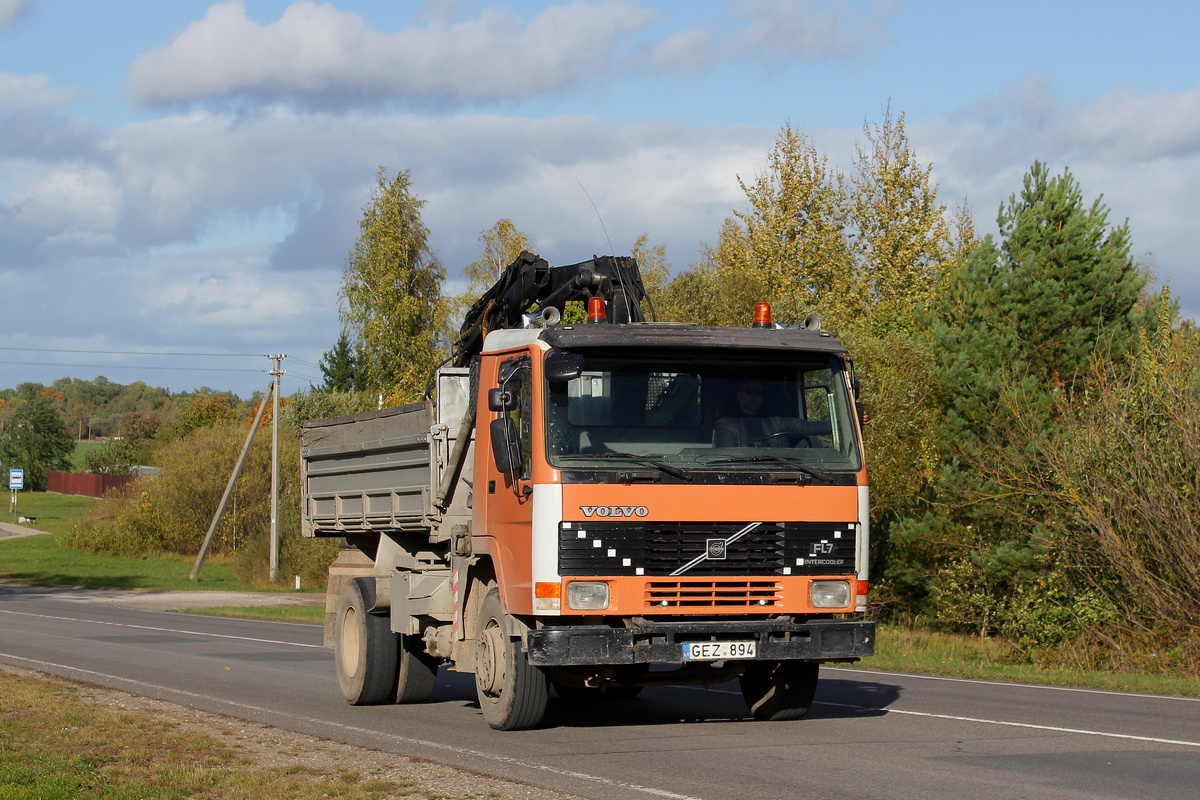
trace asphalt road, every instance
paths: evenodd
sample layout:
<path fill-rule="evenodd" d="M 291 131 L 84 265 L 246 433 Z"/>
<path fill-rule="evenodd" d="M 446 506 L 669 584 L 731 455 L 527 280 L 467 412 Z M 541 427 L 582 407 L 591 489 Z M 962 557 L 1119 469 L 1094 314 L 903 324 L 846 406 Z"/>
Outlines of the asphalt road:
<path fill-rule="evenodd" d="M 1036 687 L 825 668 L 814 706 L 807 719 L 784 724 L 751 721 L 734 684 L 703 688 L 649 688 L 634 700 L 570 704 L 553 700 L 543 729 L 512 733 L 491 732 L 476 706 L 471 676 L 443 670 L 432 702 L 420 706 L 350 707 L 340 697 L 332 662 L 316 626 L 190 616 L 96 603 L 94 594 L 0 586 L 0 662 L 15 665 L 410 757 L 420 757 L 599 800 L 663 798 L 717 800 L 772 798 L 986 799 L 1191 798 L 1200 796 L 1200 700 Z"/>

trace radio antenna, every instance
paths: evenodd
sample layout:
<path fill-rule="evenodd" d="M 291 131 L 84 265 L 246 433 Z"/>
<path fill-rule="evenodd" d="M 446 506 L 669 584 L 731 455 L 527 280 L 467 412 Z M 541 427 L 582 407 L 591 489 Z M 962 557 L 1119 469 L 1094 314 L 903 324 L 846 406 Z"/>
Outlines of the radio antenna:
<path fill-rule="evenodd" d="M 614 255 L 616 254 L 601 215 L 585 186 L 577 178 L 577 182 L 585 194 L 592 206 L 594 211 L 596 214 L 606 238 L 609 248 L 609 253 Z"/>
<path fill-rule="evenodd" d="M 620 265 L 619 261 L 614 260 L 614 265 L 621 278 L 622 287 L 621 296 L 624 302 L 627 318 L 632 321 L 633 317 L 628 294 L 632 285 L 628 276 Z M 616 253 L 599 211 L 583 184 L 577 178 L 577 182 L 589 200 L 597 216 L 605 235 L 609 248 L 609 253 L 616 259 Z"/>

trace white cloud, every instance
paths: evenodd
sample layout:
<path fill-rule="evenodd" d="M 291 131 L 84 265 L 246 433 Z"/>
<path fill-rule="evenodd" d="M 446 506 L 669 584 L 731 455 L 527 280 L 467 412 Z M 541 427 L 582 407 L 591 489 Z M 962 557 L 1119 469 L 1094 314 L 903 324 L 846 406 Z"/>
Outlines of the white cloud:
<path fill-rule="evenodd" d="M 889 18 L 896 4 L 890 0 L 880 0 L 872 4 L 868 18 L 862 20 L 850 3 L 815 0 L 740 0 L 730 8 L 734 19 L 745 19 L 745 27 L 733 38 L 741 52 L 785 63 L 853 58 L 871 55 L 887 34 Z"/>
<path fill-rule="evenodd" d="M 47 75 L 19 75 L 0 73 L 0 114 L 10 114 L 16 112 L 45 111 L 63 106 L 78 96 L 76 91 L 55 86 Z"/>
<path fill-rule="evenodd" d="M 700 242 L 714 243 L 723 219 L 745 204 L 735 176 L 750 178 L 761 169 L 778 129 L 748 126 L 693 128 L 679 122 L 625 122 L 576 117 L 533 119 L 483 114 L 454 116 L 303 113 L 277 107 L 251 116 L 198 111 L 102 130 L 53 113 L 28 112 L 45 130 L 13 152 L 0 132 L 0 293 L 22 299 L 11 308 L 5 324 L 49 342 L 59 335 L 83 339 L 107 330 L 113 349 L 134 349 L 133 344 L 269 352 L 281 350 L 313 361 L 337 339 L 337 280 L 378 167 L 411 170 L 433 243 L 452 277 L 478 254 L 477 235 L 501 217 L 512 218 L 552 263 L 566 263 L 611 250 L 626 251 L 641 232 L 666 245 L 677 270 L 696 260 Z M 1074 171 L 1090 200 L 1103 192 L 1115 223 L 1129 216 L 1136 256 L 1151 254 L 1191 314 L 1200 311 L 1200 281 L 1192 221 L 1200 215 L 1200 124 L 1196 120 L 1197 90 L 1141 95 L 1119 92 L 1066 104 L 1054 101 L 1052 87 L 1036 77 L 960 113 L 907 126 L 919 159 L 933 165 L 943 202 L 954 206 L 966 195 L 984 232 L 991 230 L 999 202 L 1020 188 L 1021 176 L 1035 158 Z M 835 164 L 849 165 L 858 127 L 805 131 Z M 16 107 L 51 108 L 27 98 L 55 96 L 58 89 L 37 80 L 16 93 Z"/>
<path fill-rule="evenodd" d="M 864 18 L 862 5 L 840 0 L 741 0 L 728 3 L 729 24 L 720 30 L 713 26 L 694 25 L 672 33 L 660 40 L 643 45 L 642 66 L 659 71 L 676 71 L 694 75 L 706 68 L 724 62 L 764 63 L 777 67 L 804 62 L 846 61 L 871 57 L 888 36 L 890 17 L 896 4 L 891 0 L 878 0 L 869 6 Z"/>
<path fill-rule="evenodd" d="M 7 27 L 13 24 L 30 9 L 36 4 L 37 0 L 0 0 L 0 29 Z"/>
<path fill-rule="evenodd" d="M 424 25 L 407 27 L 391 35 L 372 29 L 360 15 L 308 0 L 298 0 L 287 8 L 277 22 L 261 25 L 248 17 L 242 0 L 211 5 L 204 18 L 189 25 L 165 46 L 137 57 L 129 70 L 129 89 L 135 101 L 149 105 L 176 104 L 207 100 L 293 98 L 321 108 L 372 105 L 396 101 L 424 104 L 455 104 L 471 101 L 502 101 L 557 93 L 609 71 L 622 38 L 648 24 L 656 15 L 625 0 L 596 0 L 546 8 L 526 22 L 513 11 L 491 6 L 472 19 L 457 21 L 435 15 Z"/>

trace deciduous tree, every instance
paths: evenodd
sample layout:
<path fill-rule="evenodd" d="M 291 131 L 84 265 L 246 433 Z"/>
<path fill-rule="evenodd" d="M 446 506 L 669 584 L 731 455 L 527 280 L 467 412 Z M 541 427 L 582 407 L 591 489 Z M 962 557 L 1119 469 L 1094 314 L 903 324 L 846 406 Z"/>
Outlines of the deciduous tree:
<path fill-rule="evenodd" d="M 49 472 L 53 470 L 70 470 L 69 457 L 74 448 L 74 443 L 65 425 L 49 401 L 42 397 L 35 395 L 12 400 L 6 407 L 7 417 L 3 436 L 0 440 L 0 460 L 6 469 L 18 468 L 24 470 L 24 480 L 26 488 L 36 491 L 44 490 Z"/>
<path fill-rule="evenodd" d="M 445 350 L 444 329 L 448 307 L 442 294 L 445 270 L 428 245 L 428 230 L 420 218 L 424 203 L 412 190 L 410 173 L 403 171 L 390 180 L 381 166 L 377 175 L 377 184 L 362 214 L 359 237 L 343 268 L 341 321 L 353 338 L 359 387 L 408 400 L 418 397 Z"/>

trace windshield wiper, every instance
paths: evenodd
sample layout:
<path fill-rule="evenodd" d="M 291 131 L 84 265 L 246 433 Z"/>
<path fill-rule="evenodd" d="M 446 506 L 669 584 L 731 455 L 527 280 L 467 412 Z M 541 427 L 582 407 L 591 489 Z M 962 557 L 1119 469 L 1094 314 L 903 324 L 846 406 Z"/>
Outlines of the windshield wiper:
<path fill-rule="evenodd" d="M 669 475 L 689 482 L 693 482 L 693 477 L 685 472 L 655 459 L 630 453 L 617 453 L 593 453 L 565 455 L 561 458 L 598 460 L 609 459 L 627 461 L 634 461 L 652 466 Z"/>
<path fill-rule="evenodd" d="M 786 464 L 811 477 L 832 485 L 837 479 L 830 474 L 810 467 L 792 459 L 777 455 L 764 454 L 751 456 L 728 458 L 706 462 L 706 465 L 723 464 L 771 462 Z"/>

